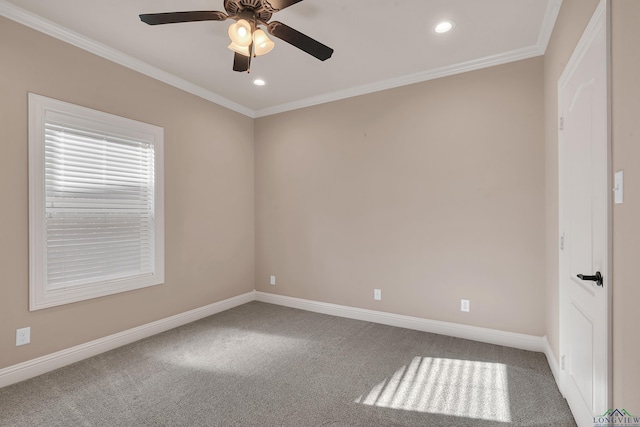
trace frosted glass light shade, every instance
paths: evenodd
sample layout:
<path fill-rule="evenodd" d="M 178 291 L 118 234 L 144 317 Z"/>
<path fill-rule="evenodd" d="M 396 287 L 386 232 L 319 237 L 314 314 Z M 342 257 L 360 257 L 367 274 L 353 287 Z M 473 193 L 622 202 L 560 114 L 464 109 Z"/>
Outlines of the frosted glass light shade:
<path fill-rule="evenodd" d="M 254 51 L 256 56 L 264 55 L 269 52 L 273 49 L 275 45 L 273 41 L 269 39 L 265 32 L 261 29 L 257 29 L 254 33 L 253 37 L 254 39 Z"/>
<path fill-rule="evenodd" d="M 250 55 L 250 47 L 248 46 L 239 46 L 233 42 L 227 47 L 231 50 L 242 55 L 249 57 Z"/>
<path fill-rule="evenodd" d="M 250 45 L 252 41 L 252 30 L 251 25 L 247 20 L 241 19 L 236 22 L 230 25 L 228 30 L 228 34 L 230 38 L 233 43 L 239 46 L 246 47 Z"/>

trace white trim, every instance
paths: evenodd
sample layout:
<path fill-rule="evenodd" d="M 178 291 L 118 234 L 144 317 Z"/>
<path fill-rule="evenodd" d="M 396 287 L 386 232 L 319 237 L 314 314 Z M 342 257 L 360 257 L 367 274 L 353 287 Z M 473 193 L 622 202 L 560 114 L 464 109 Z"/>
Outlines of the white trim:
<path fill-rule="evenodd" d="M 564 397 L 564 393 L 562 379 L 562 373 L 556 356 L 551 347 L 546 334 L 543 338 L 544 342 L 544 351 L 550 368 L 559 390 Z"/>
<path fill-rule="evenodd" d="M 241 114 L 254 118 L 254 111 L 246 107 L 190 82 L 101 43 L 23 9 L 5 0 L 0 0 L 0 15 L 89 52 L 175 87 Z"/>
<path fill-rule="evenodd" d="M 0 370 L 0 388 L 40 375 L 119 347 L 169 330 L 253 301 L 258 301 L 325 314 L 455 337 L 531 351 L 541 352 L 546 355 L 550 368 L 562 393 L 558 379 L 560 373 L 557 361 L 545 335 L 541 337 L 458 324 L 351 307 L 314 301 L 255 291 L 247 293 L 172 316 L 86 343 L 8 367 Z"/>
<path fill-rule="evenodd" d="M 541 337 L 492 329 L 446 322 L 365 309 L 308 300 L 268 293 L 256 291 L 256 300 L 263 302 L 319 313 L 359 320 L 426 332 L 434 333 L 492 344 L 545 353 L 545 338 Z"/>
<path fill-rule="evenodd" d="M 558 81 L 558 91 L 564 88 L 575 71 L 580 64 L 597 35 L 599 30 L 606 25 L 607 4 L 605 0 L 601 0 L 592 17 L 584 31 L 573 52 Z M 604 19 L 601 17 L 604 15 Z"/>
<path fill-rule="evenodd" d="M 28 92 L 29 128 L 28 142 L 29 153 L 29 310 L 33 311 L 146 287 L 164 284 L 165 272 L 164 245 L 164 129 L 157 126 Z M 147 167 L 151 165 L 152 177 L 145 170 L 139 177 L 145 176 L 147 188 L 152 186 L 153 196 L 144 211 L 153 213 L 153 220 L 148 228 L 143 228 L 151 237 L 138 243 L 138 252 L 145 248 L 153 252 L 153 256 L 140 270 L 133 273 L 127 271 L 116 278 L 107 276 L 104 272 L 90 276 L 84 283 L 69 282 L 68 276 L 58 287 L 52 286 L 47 271 L 52 266 L 50 257 L 56 255 L 56 251 L 50 252 L 48 241 L 47 213 L 49 206 L 45 203 L 47 182 L 46 175 L 51 171 L 47 165 L 45 153 L 47 144 L 46 129 L 50 122 L 98 133 L 100 139 L 107 135 L 117 135 L 125 139 L 144 142 L 150 145 L 153 155 L 149 155 Z M 137 166 L 132 166 L 129 172 L 138 173 Z M 82 233 L 73 231 L 74 239 Z M 118 270 L 111 273 L 122 273 Z"/>
<path fill-rule="evenodd" d="M 538 46 L 532 46 L 526 48 L 465 62 L 391 79 L 359 86 L 344 90 L 325 94 L 258 110 L 254 113 L 256 118 L 262 117 L 335 101 L 385 90 L 427 81 L 491 67 L 534 57 L 540 56 L 545 52 L 541 52 Z"/>
<path fill-rule="evenodd" d="M 344 99 L 440 78 L 477 70 L 544 55 L 555 25 L 563 0 L 548 0 L 545 14 L 538 37 L 536 45 L 478 59 L 400 77 L 321 95 L 254 111 L 254 117 L 258 118 Z"/>
<path fill-rule="evenodd" d="M 5 0 L 0 0 L 0 15 L 75 46 L 202 98 L 251 118 L 257 118 L 380 91 L 490 67 L 544 55 L 563 0 L 547 0 L 547 7 L 536 44 L 528 47 L 500 54 L 396 78 L 321 95 L 258 110 L 254 110 L 230 100 L 190 82 L 137 59 L 25 10 Z"/>
<path fill-rule="evenodd" d="M 255 300 L 255 291 L 247 293 L 172 316 L 102 338 L 8 367 L 0 370 L 0 388 L 22 381 L 119 347 L 151 336 L 201 319 Z"/>
<path fill-rule="evenodd" d="M 551 37 L 554 27 L 562 5 L 563 0 L 549 0 L 547 4 L 547 9 L 545 14 L 539 35 L 537 45 L 544 55 Z"/>

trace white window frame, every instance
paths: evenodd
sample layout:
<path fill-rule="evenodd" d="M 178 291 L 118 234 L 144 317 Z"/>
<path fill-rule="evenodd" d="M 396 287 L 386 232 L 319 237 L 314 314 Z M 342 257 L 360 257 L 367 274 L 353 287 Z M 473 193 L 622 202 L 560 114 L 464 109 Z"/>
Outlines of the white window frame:
<path fill-rule="evenodd" d="M 30 268 L 29 293 L 30 311 L 42 309 L 156 285 L 164 284 L 164 129 L 160 127 L 38 95 L 29 92 L 29 210 Z M 82 123 L 85 128 L 113 135 L 122 135 L 144 141 L 153 147 L 154 164 L 153 199 L 153 256 L 153 265 L 147 274 L 114 279 L 107 279 L 71 286 L 49 285 L 47 277 L 47 257 L 45 165 L 45 124 L 48 117 L 56 117 L 58 122 L 67 116 L 72 123 Z"/>

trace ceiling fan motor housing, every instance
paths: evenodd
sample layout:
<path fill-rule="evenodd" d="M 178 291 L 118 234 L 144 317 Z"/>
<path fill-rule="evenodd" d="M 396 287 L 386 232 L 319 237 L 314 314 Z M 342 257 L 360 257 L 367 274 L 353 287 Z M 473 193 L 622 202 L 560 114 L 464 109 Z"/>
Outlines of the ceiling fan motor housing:
<path fill-rule="evenodd" d="M 224 8 L 229 15 L 233 17 L 238 16 L 239 19 L 248 19 L 244 16 L 248 12 L 255 16 L 256 19 L 265 23 L 271 19 L 273 12 L 277 11 L 266 0 L 224 0 Z"/>

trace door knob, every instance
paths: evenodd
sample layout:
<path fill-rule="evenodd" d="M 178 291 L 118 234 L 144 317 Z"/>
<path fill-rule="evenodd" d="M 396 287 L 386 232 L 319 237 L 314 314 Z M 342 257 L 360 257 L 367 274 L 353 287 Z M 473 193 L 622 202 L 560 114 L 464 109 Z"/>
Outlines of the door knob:
<path fill-rule="evenodd" d="M 576 276 L 582 280 L 589 281 L 594 281 L 596 282 L 598 286 L 603 286 L 603 277 L 602 275 L 598 270 L 595 275 L 587 275 L 579 274 Z"/>

